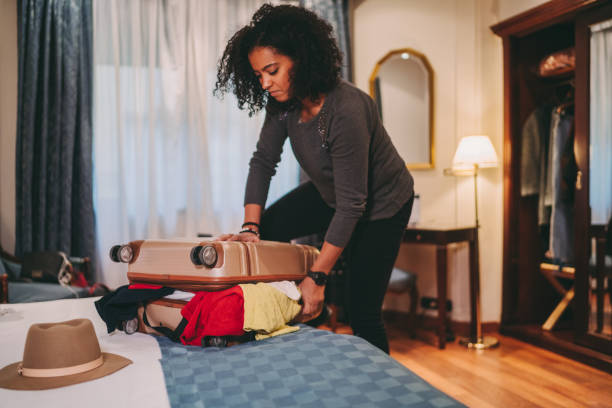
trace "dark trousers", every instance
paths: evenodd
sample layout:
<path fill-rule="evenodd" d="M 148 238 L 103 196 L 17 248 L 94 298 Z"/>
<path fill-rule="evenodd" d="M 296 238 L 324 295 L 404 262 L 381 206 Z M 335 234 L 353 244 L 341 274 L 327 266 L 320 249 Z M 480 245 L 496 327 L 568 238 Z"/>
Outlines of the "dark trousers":
<path fill-rule="evenodd" d="M 399 249 L 402 237 L 412 211 L 413 197 L 391 218 L 372 221 L 363 220 L 359 221 L 343 254 L 347 263 L 346 296 L 346 305 L 351 327 L 355 335 L 361 337 L 387 353 L 389 352 L 388 342 L 381 312 L 383 302 L 389 280 Z M 284 196 L 264 211 L 261 221 L 261 239 L 288 242 L 293 239 L 325 232 L 334 214 L 335 210 L 327 205 L 311 182 L 305 182 Z"/>

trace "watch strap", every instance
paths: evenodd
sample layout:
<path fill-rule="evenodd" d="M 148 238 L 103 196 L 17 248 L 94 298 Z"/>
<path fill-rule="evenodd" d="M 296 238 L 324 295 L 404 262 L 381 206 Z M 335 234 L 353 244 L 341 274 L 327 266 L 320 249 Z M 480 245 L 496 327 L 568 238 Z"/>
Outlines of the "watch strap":
<path fill-rule="evenodd" d="M 307 276 L 311 278 L 315 283 L 315 284 L 319 286 L 323 286 L 327 284 L 328 279 L 328 275 L 323 272 L 321 272 L 307 271 Z"/>

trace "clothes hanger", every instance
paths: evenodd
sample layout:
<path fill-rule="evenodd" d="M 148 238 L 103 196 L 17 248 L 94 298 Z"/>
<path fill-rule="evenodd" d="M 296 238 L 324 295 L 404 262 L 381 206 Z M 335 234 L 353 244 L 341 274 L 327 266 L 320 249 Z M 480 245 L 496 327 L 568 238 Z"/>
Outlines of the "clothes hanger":
<path fill-rule="evenodd" d="M 574 106 L 574 89 L 573 87 L 568 90 L 568 91 L 563 99 L 561 104 L 557 106 L 557 113 L 561 113 L 565 111 L 567 109 Z"/>
<path fill-rule="evenodd" d="M 558 114 L 564 111 L 568 108 L 574 106 L 574 100 L 575 82 L 573 78 L 554 84 L 555 88 L 554 93 L 555 105 L 557 106 L 555 109 Z M 561 99 L 558 92 L 565 90 L 562 88 L 569 85 L 569 87 Z"/>

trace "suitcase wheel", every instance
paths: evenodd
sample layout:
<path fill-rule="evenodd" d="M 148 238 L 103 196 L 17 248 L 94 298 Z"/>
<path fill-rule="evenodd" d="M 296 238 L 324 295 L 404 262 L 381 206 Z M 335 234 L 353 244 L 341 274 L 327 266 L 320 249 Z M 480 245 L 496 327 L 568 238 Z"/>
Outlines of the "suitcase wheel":
<path fill-rule="evenodd" d="M 119 245 L 113 245 L 115 246 L 111 247 L 109 255 L 112 261 L 115 262 L 120 262 L 118 256 L 118 252 L 121 246 Z"/>
<path fill-rule="evenodd" d="M 123 321 L 122 320 L 121 326 L 122 330 L 127 334 L 130 335 L 134 333 L 138 330 L 138 317 L 129 320 Z"/>
<path fill-rule="evenodd" d="M 212 268 L 217 262 L 218 256 L 217 251 L 214 246 L 210 245 L 206 245 L 204 246 L 197 246 L 193 248 L 190 253 L 190 258 L 192 262 L 196 265 L 203 265 L 207 267 Z"/>
<path fill-rule="evenodd" d="M 120 262 L 129 263 L 133 258 L 134 253 L 132 247 L 129 245 L 114 245 L 110 250 L 109 254 L 112 261 L 116 262 Z"/>
<path fill-rule="evenodd" d="M 226 338 L 222 336 L 205 336 L 202 340 L 202 347 L 227 347 L 228 342 Z"/>

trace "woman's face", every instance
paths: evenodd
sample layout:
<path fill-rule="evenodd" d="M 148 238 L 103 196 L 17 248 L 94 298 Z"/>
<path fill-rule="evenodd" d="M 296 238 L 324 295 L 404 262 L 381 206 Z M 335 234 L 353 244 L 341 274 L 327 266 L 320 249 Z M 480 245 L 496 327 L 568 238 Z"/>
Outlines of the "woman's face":
<path fill-rule="evenodd" d="M 261 85 L 264 90 L 268 91 L 270 95 L 279 102 L 287 102 L 291 97 L 291 88 L 290 75 L 294 64 L 292 59 L 284 55 L 279 53 L 274 49 L 270 47 L 255 47 L 248 55 L 250 64 Z"/>

